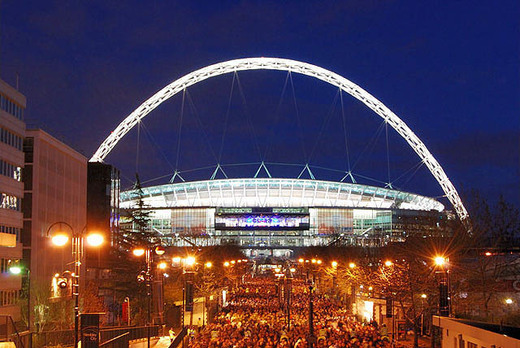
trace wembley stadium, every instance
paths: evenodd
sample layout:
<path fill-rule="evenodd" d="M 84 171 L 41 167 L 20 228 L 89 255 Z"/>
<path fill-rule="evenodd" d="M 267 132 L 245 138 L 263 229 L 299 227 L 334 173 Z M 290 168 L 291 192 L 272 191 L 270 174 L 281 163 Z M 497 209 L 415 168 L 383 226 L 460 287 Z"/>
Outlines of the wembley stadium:
<path fill-rule="evenodd" d="M 431 198 L 391 189 L 350 183 L 300 179 L 249 178 L 239 179 L 211 180 L 170 184 L 142 188 L 142 200 L 151 212 L 151 226 L 168 244 L 176 246 L 234 244 L 243 248 L 249 257 L 270 254 L 276 256 L 289 256 L 296 248 L 328 245 L 339 243 L 353 245 L 383 245 L 389 242 L 402 241 L 409 235 L 434 236 L 442 233 L 446 215 L 443 204 Z M 135 207 L 140 196 L 137 190 L 121 192 L 121 209 L 131 209 Z"/>
<path fill-rule="evenodd" d="M 263 156 L 256 175 L 250 178 L 234 178 L 216 179 L 215 174 L 222 169 L 220 155 L 216 159 L 216 169 L 210 180 L 199 180 L 175 182 L 178 171 L 179 145 L 170 183 L 144 187 L 141 191 L 131 190 L 121 192 L 118 202 L 121 209 L 135 209 L 141 199 L 151 214 L 150 226 L 166 244 L 174 246 L 205 246 L 223 244 L 239 245 L 251 257 L 264 255 L 289 256 L 299 248 L 313 246 L 346 245 L 379 246 L 404 240 L 410 236 L 435 237 L 446 233 L 446 221 L 454 217 L 467 222 L 468 214 L 454 186 L 439 163 L 419 138 L 402 119 L 375 97 L 356 84 L 340 75 L 315 65 L 288 59 L 259 57 L 232 60 L 211 65 L 194 71 L 172 82 L 157 92 L 126 117 L 103 142 L 89 161 L 101 164 L 119 141 L 157 107 L 175 95 L 184 94 L 187 88 L 211 78 L 226 74 L 233 74 L 233 84 L 238 71 L 262 70 L 285 71 L 287 75 L 286 82 L 294 74 L 310 77 L 335 87 L 340 93 L 345 93 L 362 103 L 380 119 L 381 124 L 378 130 L 384 129 L 386 136 L 387 171 L 390 178 L 390 163 L 388 145 L 388 128 L 392 128 L 419 158 L 413 173 L 423 166 L 436 180 L 443 192 L 440 196 L 449 202 L 453 211 L 445 209 L 445 205 L 435 199 L 403 190 L 397 190 L 390 180 L 378 187 L 358 183 L 354 178 L 349 164 L 343 173 L 344 178 L 339 181 L 318 180 L 311 174 L 308 161 L 304 168 L 310 175 L 310 179 L 280 175 L 280 179 L 272 177 L 265 166 Z M 267 172 L 267 179 L 256 176 L 262 168 Z M 220 152 L 224 143 L 222 135 Z M 348 177 L 351 183 L 342 181 Z"/>

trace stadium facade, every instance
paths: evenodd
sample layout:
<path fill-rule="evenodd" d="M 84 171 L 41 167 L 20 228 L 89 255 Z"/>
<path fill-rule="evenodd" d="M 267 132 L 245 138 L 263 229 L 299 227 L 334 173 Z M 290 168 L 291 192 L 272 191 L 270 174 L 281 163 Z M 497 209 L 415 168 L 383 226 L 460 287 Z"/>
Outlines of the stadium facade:
<path fill-rule="evenodd" d="M 235 244 L 244 249 L 247 255 L 252 257 L 264 255 L 290 256 L 297 248 L 338 244 L 374 246 L 380 246 L 391 242 L 402 241 L 412 234 L 427 237 L 441 236 L 444 232 L 447 215 L 444 205 L 432 198 L 392 189 L 350 183 L 300 179 L 247 178 L 243 179 L 228 179 L 175 183 L 143 188 L 141 197 L 150 212 L 151 228 L 161 236 L 163 241 L 172 246 Z M 134 209 L 140 196 L 137 190 L 121 191 L 121 209 Z"/>

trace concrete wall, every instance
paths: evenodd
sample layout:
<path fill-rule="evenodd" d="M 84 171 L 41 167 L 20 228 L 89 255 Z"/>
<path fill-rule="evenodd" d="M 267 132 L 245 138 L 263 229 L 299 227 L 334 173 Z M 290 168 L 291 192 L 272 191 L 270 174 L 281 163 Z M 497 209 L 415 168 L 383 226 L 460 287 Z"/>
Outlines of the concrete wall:
<path fill-rule="evenodd" d="M 473 348 L 489 348 L 493 347 L 498 348 L 520 348 L 520 340 L 497 333 L 479 328 L 474 326 L 468 325 L 451 318 L 434 316 L 433 321 L 434 326 L 436 326 L 442 329 L 442 348 Z M 459 344 L 464 340 L 464 345 Z"/>

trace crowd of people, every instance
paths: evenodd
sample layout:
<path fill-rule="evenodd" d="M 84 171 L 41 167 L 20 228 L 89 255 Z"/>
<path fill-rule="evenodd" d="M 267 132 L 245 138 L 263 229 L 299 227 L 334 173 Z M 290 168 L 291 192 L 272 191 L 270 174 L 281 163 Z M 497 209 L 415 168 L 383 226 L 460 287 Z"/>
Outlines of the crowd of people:
<path fill-rule="evenodd" d="M 390 341 L 386 335 L 386 328 L 378 328 L 375 323 L 360 323 L 342 306 L 331 298 L 311 289 L 300 280 L 293 279 L 290 295 L 290 317 L 287 312 L 287 292 L 271 278 L 250 278 L 246 283 L 231 291 L 228 305 L 222 309 L 213 322 L 202 329 L 191 341 L 190 347 L 201 348 L 245 348 L 249 347 L 260 348 L 305 348 L 309 346 L 309 340 L 313 341 L 313 347 L 339 348 L 344 347 L 390 347 Z M 309 296 L 312 296 L 314 318 L 313 323 L 313 336 L 310 335 L 309 324 Z"/>

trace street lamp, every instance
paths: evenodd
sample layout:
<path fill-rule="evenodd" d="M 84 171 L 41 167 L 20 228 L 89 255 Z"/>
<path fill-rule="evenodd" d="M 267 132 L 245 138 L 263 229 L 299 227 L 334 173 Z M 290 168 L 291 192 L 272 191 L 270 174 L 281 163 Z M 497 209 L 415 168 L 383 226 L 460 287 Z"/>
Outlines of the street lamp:
<path fill-rule="evenodd" d="M 446 259 L 442 256 L 436 256 L 434 259 L 435 264 L 438 266 L 443 267 L 446 263 Z"/>
<path fill-rule="evenodd" d="M 422 337 L 424 334 L 424 320 L 426 308 L 425 301 L 428 297 L 428 295 L 424 293 L 423 293 L 420 295 L 421 299 L 421 326 L 420 333 Z"/>
<path fill-rule="evenodd" d="M 314 288 L 313 284 L 310 280 L 308 284 L 309 296 L 309 317 L 308 321 L 309 329 L 309 339 L 308 346 L 309 348 L 313 348 L 314 344 L 314 335 L 313 316 L 314 312 L 313 307 L 313 292 Z"/>
<path fill-rule="evenodd" d="M 330 272 L 332 276 L 332 293 L 335 297 L 336 295 L 336 288 L 337 286 L 336 281 L 338 270 L 339 263 L 335 260 L 331 262 L 332 271 Z"/>
<path fill-rule="evenodd" d="M 16 262 L 15 264 L 9 267 L 9 272 L 14 275 L 21 275 L 24 270 L 26 271 L 27 279 L 27 328 L 30 333 L 31 329 L 31 318 L 30 285 L 30 270 L 28 267 L 24 267 L 19 264 L 19 262 Z"/>
<path fill-rule="evenodd" d="M 284 284 L 286 308 L 286 312 L 287 316 L 286 320 L 287 324 L 287 329 L 290 330 L 291 326 L 291 317 L 292 295 L 292 291 L 293 273 L 297 270 L 294 268 L 287 268 L 285 271 L 286 275 L 284 279 Z"/>
<path fill-rule="evenodd" d="M 450 284 L 449 281 L 449 270 L 448 268 L 449 264 L 449 260 L 443 256 L 438 255 L 434 257 L 434 262 L 436 267 L 440 268 L 440 272 L 439 270 L 438 273 L 442 273 L 442 277 L 439 283 L 439 316 L 450 316 L 451 312 Z"/>
<path fill-rule="evenodd" d="M 146 285 L 147 293 L 147 347 L 150 348 L 150 331 L 151 323 L 152 283 L 152 273 L 153 255 L 154 253 L 160 256 L 165 253 L 164 247 L 158 246 L 139 247 L 132 250 L 133 255 L 139 257 L 145 255 L 145 259 L 146 269 L 143 275 L 141 272 L 137 277 L 138 282 L 144 281 Z M 164 269 L 168 266 L 164 261 L 158 264 L 158 269 Z"/>
<path fill-rule="evenodd" d="M 193 296 L 194 288 L 194 269 L 197 263 L 195 257 L 191 255 L 183 258 L 178 256 L 172 257 L 172 262 L 174 266 L 182 268 L 183 278 L 183 297 L 182 320 L 182 326 L 184 329 L 185 317 L 185 312 L 188 311 L 191 313 L 190 320 L 190 325 L 192 324 L 193 316 L 193 306 L 194 300 Z M 207 262 L 204 266 L 207 268 L 211 268 L 213 263 Z"/>
<path fill-rule="evenodd" d="M 98 247 L 103 243 L 104 237 L 99 233 L 94 232 L 86 234 L 87 226 L 86 226 L 80 231 L 75 230 L 70 224 L 60 221 L 50 225 L 47 230 L 47 236 L 50 236 L 53 244 L 57 246 L 63 246 L 67 244 L 69 239 L 69 234 L 72 238 L 72 253 L 74 260 L 74 271 L 72 274 L 72 294 L 74 301 L 74 347 L 78 348 L 79 322 L 79 284 L 81 269 L 81 263 L 84 252 L 84 239 L 90 246 Z M 65 226 L 65 231 L 61 228 Z"/>

